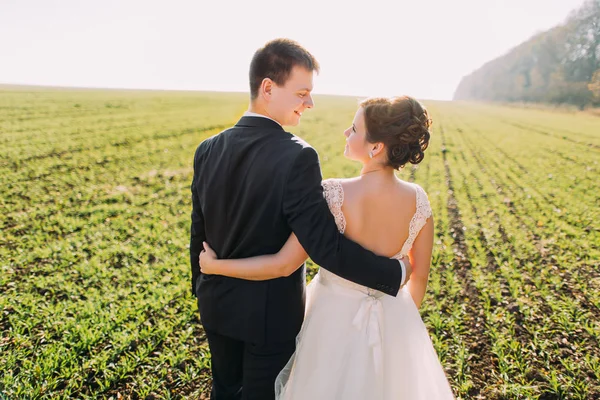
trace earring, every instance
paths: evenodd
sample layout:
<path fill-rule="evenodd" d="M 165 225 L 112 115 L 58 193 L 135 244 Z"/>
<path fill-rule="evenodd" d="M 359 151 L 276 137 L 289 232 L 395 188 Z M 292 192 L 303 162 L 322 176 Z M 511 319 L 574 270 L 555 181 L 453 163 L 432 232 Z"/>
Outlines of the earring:
<path fill-rule="evenodd" d="M 372 160 L 373 156 L 373 151 L 371 151 L 373 150 L 369 151 L 369 156 Z"/>

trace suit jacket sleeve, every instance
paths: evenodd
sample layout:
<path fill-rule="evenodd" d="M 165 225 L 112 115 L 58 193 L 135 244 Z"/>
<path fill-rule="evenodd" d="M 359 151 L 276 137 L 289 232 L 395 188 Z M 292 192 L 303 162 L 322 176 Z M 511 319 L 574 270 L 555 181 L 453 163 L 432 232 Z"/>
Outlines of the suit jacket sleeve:
<path fill-rule="evenodd" d="M 338 230 L 323 194 L 321 171 L 317 153 L 313 148 L 305 147 L 300 151 L 290 171 L 284 191 L 283 211 L 288 223 L 302 245 L 313 261 L 322 267 L 344 278 L 354 282 L 383 292 L 393 296 L 397 296 L 402 278 L 402 272 L 398 261 L 389 258 L 378 256 L 343 236 Z"/>
<path fill-rule="evenodd" d="M 201 173 L 198 161 L 198 157 L 201 152 L 201 146 L 199 146 L 194 157 L 194 174 L 191 186 L 192 198 L 191 228 L 190 249 L 191 277 L 191 289 L 194 296 L 196 295 L 195 290 L 196 281 L 200 276 L 201 274 L 199 262 L 199 255 L 203 248 L 203 243 L 206 239 L 204 219 L 199 199 L 199 188 L 197 184 L 199 175 Z"/>

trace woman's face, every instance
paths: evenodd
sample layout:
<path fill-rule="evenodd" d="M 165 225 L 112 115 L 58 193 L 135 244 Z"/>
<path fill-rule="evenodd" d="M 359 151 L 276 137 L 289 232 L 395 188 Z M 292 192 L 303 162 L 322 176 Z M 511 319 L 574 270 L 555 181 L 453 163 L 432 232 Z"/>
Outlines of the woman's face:
<path fill-rule="evenodd" d="M 366 126 L 363 107 L 359 107 L 355 115 L 352 125 L 343 132 L 346 138 L 346 144 L 344 154 L 349 159 L 365 163 L 370 159 L 369 152 L 372 148 L 373 144 L 369 143 L 366 138 Z"/>

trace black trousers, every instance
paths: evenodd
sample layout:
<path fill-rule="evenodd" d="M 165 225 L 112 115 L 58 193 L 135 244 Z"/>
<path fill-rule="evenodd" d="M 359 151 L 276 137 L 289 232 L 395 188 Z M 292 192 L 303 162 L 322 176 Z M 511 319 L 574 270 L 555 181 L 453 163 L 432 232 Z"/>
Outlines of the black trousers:
<path fill-rule="evenodd" d="M 211 394 L 211 400 L 269 400 L 274 399 L 274 383 L 277 376 L 295 351 L 295 339 L 281 343 L 263 344 L 259 345 L 236 340 L 205 329 L 211 355 L 213 384 Z"/>

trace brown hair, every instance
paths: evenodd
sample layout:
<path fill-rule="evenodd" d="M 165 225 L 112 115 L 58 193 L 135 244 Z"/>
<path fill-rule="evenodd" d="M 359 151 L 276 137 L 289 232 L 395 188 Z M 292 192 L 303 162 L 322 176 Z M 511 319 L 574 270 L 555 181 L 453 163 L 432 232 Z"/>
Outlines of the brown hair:
<path fill-rule="evenodd" d="M 400 169 L 407 163 L 418 164 L 424 159 L 424 150 L 428 147 L 430 136 L 429 128 L 432 122 L 425 107 L 415 99 L 409 96 L 387 98 L 371 98 L 363 101 L 359 104 L 364 110 L 366 129 L 366 138 L 369 143 L 383 143 L 387 149 L 387 164 L 395 169 Z"/>
<path fill-rule="evenodd" d="M 288 39 L 276 39 L 267 43 L 255 52 L 250 65 L 249 78 L 251 99 L 255 99 L 258 95 L 258 91 L 263 79 L 269 78 L 280 86 L 284 85 L 289 77 L 294 66 L 301 66 L 305 68 L 309 71 L 314 71 L 319 72 L 320 65 L 311 53 L 295 41 Z"/>

